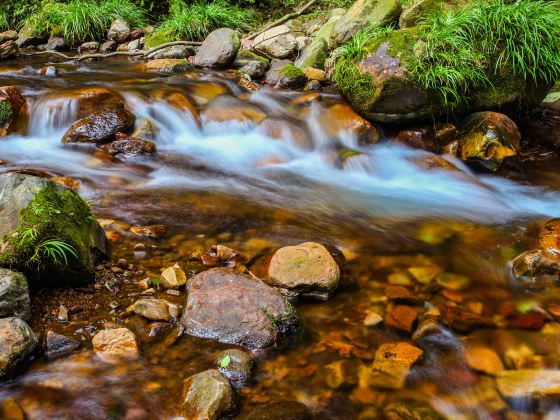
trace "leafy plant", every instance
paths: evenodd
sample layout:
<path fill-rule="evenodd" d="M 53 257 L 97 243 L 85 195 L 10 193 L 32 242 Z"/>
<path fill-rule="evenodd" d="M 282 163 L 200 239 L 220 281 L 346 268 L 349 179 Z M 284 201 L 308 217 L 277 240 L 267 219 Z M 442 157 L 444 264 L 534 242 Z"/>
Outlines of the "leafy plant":
<path fill-rule="evenodd" d="M 165 34 L 173 40 L 202 40 L 212 31 L 219 28 L 224 27 L 240 30 L 248 29 L 255 21 L 256 14 L 250 9 L 229 4 L 226 0 L 216 0 L 209 2 L 198 1 L 189 5 L 181 0 L 171 1 L 170 13 L 167 20 L 157 27 L 154 36 Z"/>
<path fill-rule="evenodd" d="M 0 30 L 4 30 L 9 29 L 9 24 L 10 26 L 8 13 L 4 10 L 0 10 Z"/>
<path fill-rule="evenodd" d="M 231 362 L 231 358 L 229 355 L 225 355 L 220 361 L 219 364 L 221 368 L 227 368 Z"/>
<path fill-rule="evenodd" d="M 71 256 L 78 258 L 77 252 L 74 247 L 64 241 L 56 239 L 45 239 L 38 244 L 35 248 L 34 254 L 31 256 L 30 261 L 39 264 L 42 257 L 49 259 L 54 265 L 61 266 L 68 266 L 68 258 Z"/>
<path fill-rule="evenodd" d="M 527 0 L 489 0 L 478 2 L 464 9 L 445 13 L 441 12 L 425 20 L 421 26 L 422 45 L 409 70 L 412 79 L 424 88 L 438 93 L 444 105 L 455 106 L 468 98 L 468 93 L 474 89 L 484 87 L 492 87 L 491 80 L 494 75 L 518 76 L 536 82 L 542 81 L 551 82 L 560 77 L 560 5 L 559 1 Z"/>

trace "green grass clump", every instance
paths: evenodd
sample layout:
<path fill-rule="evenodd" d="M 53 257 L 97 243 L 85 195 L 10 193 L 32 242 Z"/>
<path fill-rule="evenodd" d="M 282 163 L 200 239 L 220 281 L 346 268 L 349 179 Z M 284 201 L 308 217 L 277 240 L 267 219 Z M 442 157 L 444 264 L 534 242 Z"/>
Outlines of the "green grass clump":
<path fill-rule="evenodd" d="M 132 27 L 143 27 L 146 23 L 146 17 L 143 9 L 135 5 L 129 0 L 71 0 L 66 3 L 56 2 L 49 0 L 44 0 L 39 13 L 31 16 L 26 20 L 26 24 L 40 32 L 45 31 L 53 35 L 62 36 L 66 41 L 74 44 L 89 40 L 101 40 L 105 38 L 112 23 L 116 18 L 127 22 Z"/>
<path fill-rule="evenodd" d="M 9 21 L 9 17 L 6 11 L 2 10 L 0 10 L 0 30 L 3 31 L 9 29 L 10 24 Z"/>
<path fill-rule="evenodd" d="M 189 5 L 181 0 L 177 0 L 171 4 L 170 13 L 167 19 L 155 29 L 154 37 L 161 33 L 165 33 L 174 40 L 202 40 L 211 32 L 216 29 L 224 27 L 235 29 L 241 31 L 249 29 L 255 21 L 255 13 L 250 9 L 233 5 L 224 0 L 216 0 L 209 2 L 198 1 Z"/>
<path fill-rule="evenodd" d="M 415 60 L 410 64 L 410 78 L 424 88 L 436 92 L 444 105 L 454 107 L 467 100 L 470 92 L 482 88 L 492 89 L 492 77 L 507 74 L 532 82 L 552 82 L 560 76 L 560 1 L 528 0 L 489 0 L 478 2 L 464 9 L 445 13 L 441 12 L 425 20 L 421 26 L 421 35 L 423 40 Z"/>

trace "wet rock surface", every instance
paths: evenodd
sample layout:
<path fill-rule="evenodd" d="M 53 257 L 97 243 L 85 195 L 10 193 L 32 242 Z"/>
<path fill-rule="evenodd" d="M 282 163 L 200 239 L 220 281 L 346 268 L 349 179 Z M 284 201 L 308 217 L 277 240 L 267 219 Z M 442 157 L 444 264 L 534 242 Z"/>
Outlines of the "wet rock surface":
<path fill-rule="evenodd" d="M 254 366 L 254 361 L 252 356 L 250 353 L 237 349 L 230 349 L 219 353 L 215 363 L 217 369 L 236 387 L 242 387 L 250 384 L 252 377 L 252 373 Z"/>
<path fill-rule="evenodd" d="M 271 87 L 280 88 L 291 88 L 295 89 L 303 87 L 307 79 L 304 73 L 289 60 L 277 60 L 272 62 L 272 64 L 265 77 L 265 83 Z"/>
<path fill-rule="evenodd" d="M 27 279 L 23 274 L 6 269 L 0 268 L 0 318 L 15 317 L 28 321 L 31 317 L 30 308 L 30 300 Z"/>
<path fill-rule="evenodd" d="M 304 243 L 299 245 L 282 248 L 276 252 L 272 258 L 268 271 L 268 278 L 264 280 L 270 285 L 279 289 L 284 294 L 291 296 L 296 296 L 300 295 L 321 297 L 325 298 L 332 294 L 337 287 L 340 276 L 340 270 L 334 259 L 323 245 L 315 243 Z"/>
<path fill-rule="evenodd" d="M 46 335 L 45 343 L 46 351 L 46 355 L 48 359 L 53 359 L 67 355 L 72 353 L 78 350 L 82 346 L 79 342 L 73 339 L 60 334 L 58 334 L 52 331 L 48 331 Z"/>
<path fill-rule="evenodd" d="M 92 341 L 94 352 L 102 359 L 109 362 L 117 362 L 128 359 L 136 359 L 139 355 L 139 350 L 137 341 L 135 336 L 128 328 L 115 328 L 101 331 L 94 336 Z"/>
<path fill-rule="evenodd" d="M 236 407 L 234 392 L 228 380 L 217 370 L 208 370 L 192 376 L 188 378 L 184 381 L 181 414 L 189 418 L 216 420 L 232 412 Z"/>
<path fill-rule="evenodd" d="M 130 159 L 140 155 L 150 155 L 156 153 L 156 145 L 153 141 L 139 139 L 119 132 L 115 136 L 115 140 L 102 146 L 102 149 L 111 155 L 123 159 Z"/>
<path fill-rule="evenodd" d="M 151 60 L 144 64 L 144 70 L 148 72 L 175 73 L 179 73 L 186 72 L 192 70 L 192 66 L 190 62 L 185 59 L 180 59 L 163 58 Z"/>
<path fill-rule="evenodd" d="M 199 337 L 212 338 L 220 342 L 239 345 L 253 350 L 271 346 L 278 342 L 282 337 L 293 333 L 298 329 L 299 320 L 296 312 L 285 300 L 280 294 L 257 280 L 233 270 L 220 268 L 216 268 L 204 272 L 193 277 L 187 282 L 187 290 L 188 296 L 181 322 L 188 333 Z"/>
<path fill-rule="evenodd" d="M 312 416 L 309 410 L 304 404 L 294 401 L 281 401 L 273 403 L 262 404 L 252 408 L 250 412 L 245 415 L 239 416 L 237 417 L 241 420 L 310 420 Z"/>
<path fill-rule="evenodd" d="M 67 130 L 62 139 L 62 143 L 104 143 L 110 141 L 115 138 L 116 134 L 120 132 L 127 133 L 132 129 L 135 121 L 135 116 L 129 111 L 123 108 L 105 109 L 94 112 L 76 122 Z"/>
<path fill-rule="evenodd" d="M 0 378 L 4 379 L 11 374 L 33 353 L 38 342 L 34 333 L 28 325 L 24 321 L 19 318 L 14 317 L 0 318 Z"/>

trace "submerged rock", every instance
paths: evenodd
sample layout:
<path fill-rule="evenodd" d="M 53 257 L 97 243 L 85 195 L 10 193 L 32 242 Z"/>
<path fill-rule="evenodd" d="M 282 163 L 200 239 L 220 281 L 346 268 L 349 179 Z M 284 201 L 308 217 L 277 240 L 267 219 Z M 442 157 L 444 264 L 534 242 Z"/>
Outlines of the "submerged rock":
<path fill-rule="evenodd" d="M 224 343 L 240 345 L 252 350 L 264 348 L 274 345 L 284 336 L 295 333 L 299 326 L 299 318 L 294 308 L 276 291 L 255 279 L 231 269 L 215 268 L 192 277 L 187 284 L 188 296 L 181 322 L 185 327 L 187 333 L 199 337 L 212 338 Z"/>
<path fill-rule="evenodd" d="M 279 289 L 284 294 L 291 296 L 305 295 L 326 298 L 337 288 L 340 276 L 340 270 L 336 262 L 324 246 L 316 243 L 309 242 L 294 246 L 290 246 L 279 249 L 273 256 L 268 269 L 268 276 L 265 280 L 268 284 Z"/>
<path fill-rule="evenodd" d="M 254 105 L 244 102 L 232 96 L 221 95 L 209 102 L 201 112 L 201 119 L 204 127 L 211 129 L 211 125 L 218 123 L 224 123 L 230 121 L 236 121 L 243 124 L 252 125 L 256 125 L 263 121 L 266 117 L 266 113 Z"/>
<path fill-rule="evenodd" d="M 266 74 L 265 81 L 269 86 L 277 88 L 288 88 L 295 89 L 303 87 L 307 80 L 306 76 L 301 69 L 297 67 L 289 60 L 278 60 L 273 62 L 270 69 Z"/>
<path fill-rule="evenodd" d="M 178 265 L 174 265 L 174 266 L 166 268 L 161 274 L 160 278 L 163 286 L 168 289 L 176 289 L 186 284 L 187 279 L 185 273 Z"/>
<path fill-rule="evenodd" d="M 513 156 L 520 150 L 521 135 L 516 125 L 510 118 L 503 114 L 488 111 L 472 113 L 462 121 L 458 138 L 459 146 L 459 155 L 462 160 L 466 162 L 475 162 L 480 164 L 486 168 L 493 171 L 497 170 L 500 165 L 505 158 Z"/>
<path fill-rule="evenodd" d="M 203 42 L 193 60 L 193 65 L 200 67 L 223 67 L 233 62 L 240 47 L 240 41 L 239 36 L 236 31 L 228 28 L 221 28 L 210 33 Z"/>
<path fill-rule="evenodd" d="M 4 379 L 8 376 L 26 359 L 32 354 L 38 342 L 36 336 L 26 322 L 16 317 L 0 318 L 0 379 Z"/>
<path fill-rule="evenodd" d="M 294 401 L 277 401 L 279 402 L 267 403 L 258 405 L 252 408 L 247 414 L 239 416 L 239 420 L 312 420 L 312 415 L 308 408 L 302 403 Z"/>
<path fill-rule="evenodd" d="M 145 63 L 143 67 L 145 71 L 149 72 L 172 73 L 177 73 L 186 72 L 192 70 L 192 66 L 190 62 L 185 59 L 155 59 Z"/>
<path fill-rule="evenodd" d="M 94 336 L 92 342 L 95 353 L 103 359 L 110 362 L 125 359 L 133 359 L 139 357 L 139 350 L 135 335 L 128 328 L 118 328 L 114 329 L 102 330 Z"/>
<path fill-rule="evenodd" d="M 351 106 L 345 103 L 338 103 L 328 108 L 323 110 L 319 116 L 320 125 L 324 131 L 326 136 L 331 139 L 335 139 L 340 136 L 344 136 L 350 133 L 363 144 L 373 144 L 377 142 L 381 136 L 379 131 L 369 122 L 354 111 Z"/>
<path fill-rule="evenodd" d="M 369 382 L 373 386 L 384 388 L 398 389 L 403 387 L 410 370 L 413 365 L 423 356 L 424 352 L 419 348 L 405 342 L 400 342 L 396 343 L 390 343 L 382 344 L 376 352 L 374 361 L 372 365 L 373 372 Z"/>
<path fill-rule="evenodd" d="M 153 154 L 156 152 L 156 146 L 154 142 L 147 140 L 138 139 L 120 132 L 115 135 L 115 140 L 100 147 L 111 155 L 126 160 L 140 155 Z"/>
<path fill-rule="evenodd" d="M 128 132 L 133 128 L 135 120 L 135 116 L 129 111 L 123 108 L 119 108 L 111 109 L 107 108 L 99 111 L 94 112 L 72 124 L 62 138 L 62 143 L 102 143 L 110 141 L 115 138 L 116 134 L 120 132 Z"/>
<path fill-rule="evenodd" d="M 272 57 L 278 59 L 283 59 L 288 58 L 295 54 L 298 46 L 296 38 L 292 33 L 292 31 L 287 25 L 279 25 L 268 30 L 257 36 L 254 40 L 254 47 Z"/>
<path fill-rule="evenodd" d="M 0 191 L 4 192 L 0 205 L 0 266 L 11 267 L 25 273 L 30 278 L 39 277 L 43 284 L 55 284 L 66 283 L 75 285 L 85 283 L 93 278 L 94 265 L 100 257 L 107 254 L 107 244 L 105 234 L 96 221 L 87 203 L 75 191 L 43 178 L 17 173 L 0 174 Z M 49 254 L 44 250 L 51 245 L 47 240 L 56 240 L 56 246 L 62 244 L 65 248 L 63 253 Z"/>
<path fill-rule="evenodd" d="M 548 399 L 556 401 L 560 398 L 560 370 L 532 369 L 523 369 L 519 370 L 504 370 L 497 376 L 496 381 L 497 387 L 502 397 L 508 400 L 519 400 L 520 402 L 537 401 L 544 399 Z"/>
<path fill-rule="evenodd" d="M 408 401 L 404 402 L 396 402 L 390 404 L 383 409 L 384 418 L 387 420 L 442 420 L 447 419 L 432 408 L 417 401 Z"/>
<path fill-rule="evenodd" d="M 188 378 L 184 381 L 181 414 L 190 419 L 198 419 L 217 420 L 233 412 L 236 406 L 234 392 L 228 380 L 217 370 L 212 369 L 199 373 Z"/>
<path fill-rule="evenodd" d="M 169 321 L 178 317 L 179 315 L 179 308 L 175 305 L 163 299 L 140 299 L 133 304 L 130 308 L 133 312 L 150 320 L 157 321 Z"/>
<path fill-rule="evenodd" d="M 382 26 L 397 20 L 402 10 L 401 4 L 399 0 L 357 0 L 343 16 L 336 23 L 332 31 L 331 38 L 333 45 L 339 46 L 348 41 L 357 33 L 361 30 L 376 24 Z"/>
<path fill-rule="evenodd" d="M 48 331 L 46 335 L 46 341 L 45 339 L 46 349 L 46 355 L 48 359 L 52 359 L 63 356 L 67 355 L 79 349 L 81 345 L 78 341 L 75 340 L 60 334 L 58 334 L 52 331 Z"/>
<path fill-rule="evenodd" d="M 27 279 L 23 274 L 10 270 L 0 268 L 0 318 L 13 317 L 17 317 L 27 321 L 31 318 L 30 308 L 30 300 Z"/>
<path fill-rule="evenodd" d="M 248 385 L 251 380 L 254 361 L 250 353 L 237 349 L 229 349 L 219 353 L 215 362 L 216 367 L 235 387 L 242 387 Z"/>

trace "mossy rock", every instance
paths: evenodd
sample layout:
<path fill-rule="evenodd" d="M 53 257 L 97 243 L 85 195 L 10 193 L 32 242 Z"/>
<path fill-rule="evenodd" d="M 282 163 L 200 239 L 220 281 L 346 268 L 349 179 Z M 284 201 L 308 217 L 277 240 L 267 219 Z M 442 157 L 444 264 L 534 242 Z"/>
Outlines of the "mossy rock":
<path fill-rule="evenodd" d="M 424 42 L 421 38 L 419 26 L 392 31 L 364 46 L 363 59 L 353 60 L 340 59 L 336 65 L 334 79 L 342 93 L 347 97 L 354 109 L 364 117 L 374 121 L 397 123 L 425 120 L 476 111 L 487 110 L 498 110 L 512 116 L 518 115 L 532 108 L 543 100 L 552 84 L 526 81 L 520 76 L 514 76 L 512 72 L 506 68 L 502 70 L 500 75 L 489 75 L 491 86 L 486 86 L 466 94 L 460 107 L 453 109 L 446 108 L 437 93 L 425 89 L 417 83 L 411 71 L 417 55 L 422 53 Z"/>
<path fill-rule="evenodd" d="M 13 113 L 12 107 L 10 101 L 6 99 L 2 100 L 0 100 L 0 127 L 8 126 L 11 121 L 12 121 Z"/>
<path fill-rule="evenodd" d="M 175 38 L 171 32 L 167 31 L 156 31 L 146 37 L 145 44 L 145 48 L 150 49 L 161 45 L 170 42 L 175 41 Z"/>
<path fill-rule="evenodd" d="M 244 49 L 240 49 L 237 54 L 232 64 L 232 68 L 240 68 L 254 61 L 258 61 L 264 63 L 268 65 L 270 64 L 270 60 L 255 53 L 251 51 Z"/>
<path fill-rule="evenodd" d="M 464 8 L 473 2 L 470 0 L 414 0 L 407 4 L 400 15 L 399 22 L 399 28 L 407 28 L 415 26 L 423 19 L 442 11 L 449 11 Z"/>
<path fill-rule="evenodd" d="M 274 61 L 269 71 L 267 72 L 265 81 L 270 86 L 278 88 L 290 88 L 295 89 L 303 87 L 307 79 L 305 75 L 301 69 L 288 60 L 278 60 Z"/>
<path fill-rule="evenodd" d="M 30 280 L 35 280 L 44 285 L 75 285 L 87 283 L 93 279 L 94 265 L 100 256 L 107 254 L 107 242 L 104 232 L 96 221 L 88 204 L 74 191 L 44 178 L 18 173 L 7 173 L 0 175 L 0 190 L 3 196 L 0 204 L 0 266 L 15 269 L 25 273 Z M 62 252 L 55 251 L 56 245 L 64 244 Z"/>

